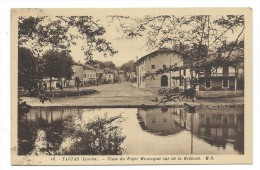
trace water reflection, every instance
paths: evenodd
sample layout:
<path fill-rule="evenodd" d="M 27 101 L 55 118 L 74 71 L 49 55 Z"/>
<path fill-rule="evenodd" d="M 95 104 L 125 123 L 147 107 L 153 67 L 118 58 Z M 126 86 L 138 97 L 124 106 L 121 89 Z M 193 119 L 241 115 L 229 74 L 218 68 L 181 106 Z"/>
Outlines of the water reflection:
<path fill-rule="evenodd" d="M 158 135 L 168 135 L 177 133 L 181 131 L 186 127 L 183 115 L 182 113 L 176 113 L 179 112 L 183 112 L 183 109 L 179 108 L 155 108 L 148 110 L 138 109 L 137 117 L 139 120 L 140 126 L 145 130 Z"/>
<path fill-rule="evenodd" d="M 18 126 L 18 155 L 32 154 L 37 155 L 41 154 L 50 155 L 64 154 L 73 155 L 78 155 L 82 154 L 89 155 L 102 155 L 109 154 L 111 155 L 122 154 L 144 155 L 157 154 L 244 154 L 244 117 L 243 108 L 197 108 L 193 111 L 183 108 L 153 108 L 149 109 L 135 108 L 113 108 L 91 109 L 63 107 L 52 107 L 44 108 L 38 107 L 31 109 L 29 113 L 25 114 L 21 122 Z"/>
<path fill-rule="evenodd" d="M 72 115 L 76 113 L 80 113 L 80 110 L 82 113 L 82 108 L 81 110 L 77 108 L 58 108 L 48 107 L 50 108 L 35 107 L 30 110 L 30 113 L 26 114 L 25 117 L 25 121 L 27 121 L 29 123 L 37 122 L 41 122 L 49 125 L 55 122 L 63 121 Z"/>
<path fill-rule="evenodd" d="M 125 138 L 122 134 L 120 124 L 123 119 L 121 114 L 113 115 L 108 115 L 107 113 L 101 114 L 98 109 L 94 111 L 93 109 L 80 109 L 70 108 L 66 109 L 50 108 L 33 108 L 29 113 L 24 116 L 23 120 L 19 122 L 18 139 L 18 155 L 25 155 L 27 154 L 32 155 L 116 155 L 124 153 L 121 144 Z M 25 134 L 30 131 L 30 135 Z"/>
<path fill-rule="evenodd" d="M 193 141 L 194 136 L 208 143 L 217 147 L 221 147 L 225 149 L 227 144 L 233 144 L 235 149 L 241 154 L 245 153 L 244 152 L 244 119 L 243 108 L 210 108 L 204 107 L 202 108 L 196 108 L 195 113 L 190 113 L 188 109 L 178 108 L 155 108 L 147 110 L 139 109 L 137 116 L 140 122 L 142 129 L 156 135 L 171 135 L 187 130 L 191 133 L 191 155 L 193 152 Z"/>

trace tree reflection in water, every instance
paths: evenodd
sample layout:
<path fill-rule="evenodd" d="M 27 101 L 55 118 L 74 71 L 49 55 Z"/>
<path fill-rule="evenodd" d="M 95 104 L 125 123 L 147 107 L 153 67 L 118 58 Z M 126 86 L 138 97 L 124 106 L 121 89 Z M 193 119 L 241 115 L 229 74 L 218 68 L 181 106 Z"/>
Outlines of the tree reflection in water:
<path fill-rule="evenodd" d="M 83 116 L 84 112 L 81 114 L 79 109 L 74 109 L 74 113 L 70 113 L 74 117 L 70 116 L 63 120 L 63 108 L 61 111 L 61 119 L 53 119 L 53 109 L 47 109 L 42 113 L 40 108 L 39 116 L 33 121 L 29 120 L 26 113 L 21 116 L 21 120 L 18 123 L 18 154 L 21 155 L 88 155 L 114 155 L 123 154 L 124 151 L 121 145 L 125 139 L 121 131 L 120 123 L 124 120 L 120 114 L 115 116 L 110 117 L 106 114 L 97 115 L 91 119 L 84 119 L 90 116 Z"/>
<path fill-rule="evenodd" d="M 26 104 L 27 103 L 21 100 L 18 100 L 18 138 L 18 155 L 24 155 L 30 152 L 33 148 L 33 144 L 35 140 L 35 129 L 30 127 L 28 123 L 25 118 L 27 118 L 27 114 L 28 114 L 31 108 L 30 106 Z"/>
<path fill-rule="evenodd" d="M 58 151 L 61 143 L 63 139 L 62 136 L 62 132 L 64 127 L 63 124 L 62 120 L 57 120 L 53 121 L 53 112 L 52 114 L 53 109 L 51 108 L 49 111 L 51 119 L 50 123 L 49 121 L 43 118 L 44 117 L 40 107 L 39 114 L 39 116 L 36 121 L 31 121 L 28 117 L 28 113 L 24 114 L 18 124 L 19 129 L 18 132 L 18 154 L 21 155 L 31 154 L 36 155 L 53 155 L 58 154 Z M 44 113 L 47 114 L 47 112 Z M 45 117 L 47 117 L 46 114 Z"/>

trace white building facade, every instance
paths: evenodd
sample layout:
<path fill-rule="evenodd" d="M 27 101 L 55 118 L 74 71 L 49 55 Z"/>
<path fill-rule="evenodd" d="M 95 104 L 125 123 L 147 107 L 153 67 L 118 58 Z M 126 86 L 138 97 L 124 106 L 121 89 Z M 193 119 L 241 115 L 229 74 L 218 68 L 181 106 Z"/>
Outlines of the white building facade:
<path fill-rule="evenodd" d="M 147 55 L 142 57 L 138 60 L 136 62 L 137 82 L 137 86 L 140 88 L 153 87 L 167 87 L 171 88 L 174 87 L 179 87 L 180 84 L 178 79 L 175 80 L 170 77 L 178 76 L 180 75 L 180 71 L 172 71 L 161 74 L 159 74 L 155 76 L 149 76 L 145 78 L 144 78 L 147 73 L 156 73 L 156 71 L 171 67 L 182 67 L 183 65 L 182 54 L 175 51 L 156 50 L 158 51 L 156 51 L 151 53 Z"/>

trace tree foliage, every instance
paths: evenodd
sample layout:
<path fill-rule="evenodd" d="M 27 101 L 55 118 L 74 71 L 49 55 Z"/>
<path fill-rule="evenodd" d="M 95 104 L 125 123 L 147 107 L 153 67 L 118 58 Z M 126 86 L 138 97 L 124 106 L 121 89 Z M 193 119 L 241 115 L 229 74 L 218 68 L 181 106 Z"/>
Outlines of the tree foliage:
<path fill-rule="evenodd" d="M 127 16 L 109 16 L 111 19 L 111 23 L 115 23 L 122 34 L 122 37 L 127 38 L 145 38 L 148 50 L 155 50 L 164 48 L 169 49 L 176 50 L 183 53 L 185 58 L 196 61 L 204 57 L 208 57 L 209 52 L 215 51 L 219 48 L 223 47 L 225 44 L 233 42 L 234 47 L 237 43 L 238 44 L 243 35 L 244 29 L 244 15 L 235 15 L 217 16 L 203 15 L 181 16 L 168 15 L 152 16 L 148 15 L 143 17 L 138 18 Z M 230 54 L 234 49 L 235 48 L 230 48 Z"/>
<path fill-rule="evenodd" d="M 57 78 L 61 83 L 61 90 L 63 86 L 63 81 L 62 81 L 64 78 L 68 80 L 70 80 L 72 75 L 73 75 L 72 67 L 73 63 L 73 59 L 72 58 L 67 51 L 64 50 L 60 52 L 56 50 L 50 50 L 43 54 L 42 60 L 43 58 L 44 68 L 44 75 L 47 77 L 49 77 L 50 83 L 50 92 L 51 90 L 51 86 L 52 78 Z"/>
<path fill-rule="evenodd" d="M 108 68 L 116 70 L 117 69 L 115 64 L 111 61 L 105 61 L 104 63 L 103 61 L 103 66 L 101 67 L 106 68 L 107 67 Z"/>
<path fill-rule="evenodd" d="M 20 17 L 18 25 L 18 36 L 19 46 L 29 46 L 32 50 L 38 57 L 42 54 L 45 47 L 49 47 L 55 49 L 61 49 L 70 52 L 70 47 L 73 45 L 77 45 L 77 40 L 79 39 L 84 41 L 84 45 L 81 45 L 81 50 L 83 50 L 87 59 L 92 61 L 93 57 L 93 51 L 103 52 L 104 56 L 113 55 L 117 53 L 117 51 L 113 49 L 111 42 L 108 41 L 102 37 L 106 32 L 104 27 L 100 25 L 90 16 L 70 16 L 66 17 L 62 16 L 50 17 L 45 16 L 43 17 L 34 17 Z"/>
<path fill-rule="evenodd" d="M 128 62 L 121 65 L 120 68 L 120 69 L 124 71 L 125 74 L 127 74 L 127 73 L 135 71 L 135 64 L 134 60 L 132 60 L 128 61 Z"/>
<path fill-rule="evenodd" d="M 115 64 L 111 61 L 104 61 L 104 62 L 97 60 L 93 60 L 86 63 L 89 64 L 94 65 L 98 64 L 100 69 L 108 68 L 116 70 L 117 68 Z"/>
<path fill-rule="evenodd" d="M 64 123 L 66 128 L 64 132 L 64 138 L 69 138 L 69 141 L 72 141 L 72 143 L 69 147 L 65 149 L 61 149 L 61 153 L 67 155 L 119 155 L 123 154 L 124 150 L 121 145 L 124 141 L 126 137 L 122 133 L 122 129 L 119 123 L 123 121 L 122 115 L 110 116 L 106 114 L 96 116 L 92 119 L 88 120 L 87 122 L 82 119 L 82 114 L 79 114 L 71 120 Z M 81 120 L 83 121 L 77 121 Z"/>
<path fill-rule="evenodd" d="M 34 56 L 32 52 L 28 49 L 23 47 L 20 47 L 18 50 L 18 87 L 20 87 L 26 90 L 30 91 L 38 86 L 41 81 L 43 77 L 43 63 L 41 59 Z"/>

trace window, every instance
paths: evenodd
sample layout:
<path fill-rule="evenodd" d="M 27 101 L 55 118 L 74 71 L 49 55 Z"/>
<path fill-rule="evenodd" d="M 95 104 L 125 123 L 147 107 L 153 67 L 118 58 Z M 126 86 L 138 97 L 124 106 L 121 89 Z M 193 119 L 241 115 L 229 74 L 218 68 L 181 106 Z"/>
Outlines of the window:
<path fill-rule="evenodd" d="M 151 68 L 154 69 L 155 69 L 155 65 L 152 65 Z"/>
<path fill-rule="evenodd" d="M 86 78 L 86 74 L 84 74 L 84 78 Z"/>
<path fill-rule="evenodd" d="M 167 69 L 166 68 L 166 65 L 163 65 L 163 70 Z"/>
<path fill-rule="evenodd" d="M 107 76 L 110 78 L 111 78 L 111 75 Z"/>
<path fill-rule="evenodd" d="M 183 74 L 185 77 L 186 75 L 186 69 L 184 69 Z"/>
<path fill-rule="evenodd" d="M 56 83 L 56 87 L 60 88 L 61 86 L 61 84 L 60 83 Z"/>
<path fill-rule="evenodd" d="M 92 74 L 88 74 L 90 75 L 90 78 L 92 78 Z"/>
<path fill-rule="evenodd" d="M 184 86 L 184 79 L 185 78 L 181 77 L 180 78 L 179 86 Z"/>

